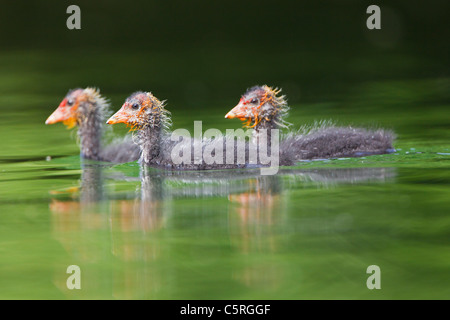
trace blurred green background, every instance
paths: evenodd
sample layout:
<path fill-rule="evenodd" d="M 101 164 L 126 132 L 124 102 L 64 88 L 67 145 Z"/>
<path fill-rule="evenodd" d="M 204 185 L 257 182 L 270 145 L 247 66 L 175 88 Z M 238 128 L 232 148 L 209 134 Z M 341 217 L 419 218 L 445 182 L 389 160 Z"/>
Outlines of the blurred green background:
<path fill-rule="evenodd" d="M 2 1 L 0 14 L 1 64 L 1 95 L 63 94 L 71 87 L 97 86 L 119 106 L 126 96 L 136 90 L 151 90 L 163 99 L 169 99 L 171 109 L 194 108 L 203 103 L 233 103 L 248 86 L 265 83 L 283 88 L 292 103 L 315 101 L 329 101 L 337 95 L 352 95 L 365 83 L 388 80 L 419 79 L 433 77 L 446 78 L 449 71 L 449 42 L 450 32 L 448 14 L 450 7 L 449 1 L 377 1 L 382 10 L 382 30 L 370 30 L 366 29 L 367 7 L 373 2 L 365 1 L 217 1 L 206 3 L 202 1 L 76 1 Z M 66 9 L 72 3 L 81 7 L 81 30 L 68 30 Z M 46 111 L 51 111 L 51 106 L 41 106 Z"/>

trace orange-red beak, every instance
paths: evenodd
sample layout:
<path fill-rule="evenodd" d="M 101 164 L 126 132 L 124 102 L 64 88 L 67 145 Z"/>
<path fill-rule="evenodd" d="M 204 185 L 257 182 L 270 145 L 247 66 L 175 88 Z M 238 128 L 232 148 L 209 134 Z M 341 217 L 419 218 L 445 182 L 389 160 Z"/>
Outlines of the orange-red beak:
<path fill-rule="evenodd" d="M 107 124 L 113 124 L 124 123 L 128 123 L 129 117 L 128 113 L 124 110 L 124 107 L 123 107 L 111 117 L 110 118 L 107 122 Z"/>
<path fill-rule="evenodd" d="M 57 108 L 47 119 L 45 122 L 45 124 L 52 124 L 66 120 L 70 117 L 69 116 L 65 111 L 67 110 L 62 110 L 61 108 Z"/>
<path fill-rule="evenodd" d="M 45 122 L 45 124 L 53 124 L 58 122 L 62 122 L 67 125 L 71 127 L 71 126 L 75 125 L 76 122 L 75 107 L 69 108 L 71 107 L 66 107 L 66 99 L 64 99 L 55 111 L 49 116 Z"/>
<path fill-rule="evenodd" d="M 243 120 L 246 118 L 246 114 L 244 105 L 241 102 L 237 105 L 230 111 L 225 115 L 225 118 L 229 119 L 238 118 L 241 120 Z"/>

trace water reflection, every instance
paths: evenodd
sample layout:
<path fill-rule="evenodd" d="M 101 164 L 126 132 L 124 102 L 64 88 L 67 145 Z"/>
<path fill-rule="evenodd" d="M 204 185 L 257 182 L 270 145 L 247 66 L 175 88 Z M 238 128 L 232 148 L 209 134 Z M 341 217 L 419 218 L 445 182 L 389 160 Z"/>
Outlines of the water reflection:
<path fill-rule="evenodd" d="M 268 257 L 278 249 L 277 238 L 277 227 L 285 217 L 284 203 L 282 197 L 282 185 L 281 176 L 260 176 L 249 180 L 249 190 L 241 193 L 230 194 L 228 198 L 232 204 L 229 208 L 229 231 L 231 243 L 240 252 L 241 256 L 242 266 L 233 270 L 232 276 L 234 280 L 238 281 L 246 286 L 261 289 L 276 289 L 283 280 L 285 273 L 283 264 L 274 259 L 265 259 L 262 261 L 257 261 L 247 258 L 253 254 L 264 255 Z"/>
<path fill-rule="evenodd" d="M 160 292 L 178 276 L 180 266 L 171 265 L 171 251 L 178 246 L 174 239 L 186 231 L 177 224 L 179 219 L 187 220 L 173 207 L 183 199 L 210 198 L 215 202 L 226 200 L 225 216 L 218 220 L 210 220 L 206 226 L 202 225 L 200 233 L 209 228 L 218 230 L 227 237 L 233 253 L 240 257 L 230 271 L 230 278 L 248 287 L 276 289 L 286 278 L 286 267 L 281 260 L 269 258 L 280 250 L 279 236 L 284 230 L 288 220 L 286 207 L 289 203 L 288 190 L 308 185 L 319 188 L 331 188 L 340 184 L 379 183 L 395 177 L 395 169 L 377 168 L 312 170 L 308 171 L 284 169 L 274 176 L 259 176 L 259 170 L 185 172 L 169 172 L 141 167 L 139 178 L 129 177 L 118 174 L 105 176 L 105 166 L 85 162 L 82 167 L 81 181 L 78 194 L 69 189 L 70 199 L 62 199 L 55 195 L 50 205 L 54 236 L 67 251 L 69 258 L 62 261 L 58 271 L 70 260 L 70 264 L 78 264 L 83 271 L 84 289 L 79 294 L 86 298 L 92 298 L 106 286 L 115 298 L 125 299 L 148 298 L 160 298 Z M 201 213 L 203 218 L 219 210 L 199 201 L 188 209 Z M 76 295 L 66 288 L 66 275 L 59 272 L 54 281 L 66 295 Z M 112 187 L 125 178 L 135 188 L 126 192 L 115 192 Z M 188 230 L 188 234 L 195 237 L 195 231 Z M 105 273 L 104 263 L 110 264 Z"/>
<path fill-rule="evenodd" d="M 104 228 L 108 218 L 101 214 L 106 210 L 104 201 L 105 195 L 104 190 L 103 169 L 99 164 L 83 163 L 80 185 L 79 187 L 70 187 L 62 191 L 49 191 L 54 196 L 49 206 L 52 213 L 53 231 L 55 236 L 63 245 L 69 251 L 80 244 L 82 247 L 85 243 L 74 238 L 82 238 L 82 233 L 87 230 L 92 230 Z M 93 252 L 93 246 L 86 245 L 84 248 L 77 247 L 77 252 L 82 256 L 95 259 L 99 256 Z M 60 200 L 58 196 L 69 197 L 69 200 L 65 199 Z"/>
<path fill-rule="evenodd" d="M 246 192 L 231 194 L 227 197 L 234 205 L 229 207 L 230 231 L 230 236 L 241 252 L 246 253 L 253 251 L 264 252 L 275 250 L 275 244 L 271 236 L 271 228 L 276 225 L 278 220 L 282 219 L 284 214 L 283 205 L 281 197 L 281 181 L 279 176 L 259 176 L 249 181 L 249 190 Z"/>

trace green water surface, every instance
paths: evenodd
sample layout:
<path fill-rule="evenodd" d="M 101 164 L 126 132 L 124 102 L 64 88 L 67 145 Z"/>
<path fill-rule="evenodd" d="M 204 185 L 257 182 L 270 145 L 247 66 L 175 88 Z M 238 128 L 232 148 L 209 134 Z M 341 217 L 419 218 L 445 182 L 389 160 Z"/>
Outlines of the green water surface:
<path fill-rule="evenodd" d="M 450 298 L 448 275 L 450 264 L 449 236 L 450 226 L 449 208 L 450 152 L 447 105 L 443 102 L 448 96 L 449 83 L 448 79 L 422 79 L 409 81 L 370 83 L 355 88 L 359 95 L 326 103 L 294 104 L 289 120 L 295 124 L 305 124 L 324 118 L 355 125 L 388 127 L 398 134 L 394 154 L 351 159 L 339 159 L 299 163 L 296 167 L 285 168 L 274 176 L 260 176 L 257 170 L 218 172 L 199 176 L 187 173 L 171 175 L 157 170 L 143 171 L 136 162 L 112 166 L 80 161 L 75 133 L 67 130 L 61 125 L 45 126 L 43 122 L 64 94 L 35 94 L 22 97 L 2 96 L 0 176 L 0 298 L 53 299 L 214 299 L 369 299 Z M 222 119 L 235 100 L 230 99 L 230 104 L 213 102 L 204 121 L 208 127 L 237 128 L 240 123 Z M 81 290 L 69 290 L 66 285 L 68 265 L 78 265 L 82 270 Z M 381 269 L 381 290 L 368 290 L 366 268 L 375 264 Z M 175 126 L 190 128 L 201 115 L 174 108 L 173 117 L 184 119 Z M 365 98 L 377 106 L 361 114 L 357 109 Z M 343 114 L 337 106 L 343 103 L 352 103 Z M 47 105 L 47 113 L 33 107 L 39 104 Z M 127 130 L 119 127 L 116 134 L 125 134 Z M 427 104 L 430 96 L 440 101 Z M 393 105 L 398 105 L 395 113 L 390 111 Z"/>

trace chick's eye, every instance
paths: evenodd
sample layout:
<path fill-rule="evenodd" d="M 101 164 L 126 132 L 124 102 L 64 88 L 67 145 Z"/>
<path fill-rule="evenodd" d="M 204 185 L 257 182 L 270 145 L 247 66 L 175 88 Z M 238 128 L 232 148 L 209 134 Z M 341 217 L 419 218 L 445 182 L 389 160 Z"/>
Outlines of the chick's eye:
<path fill-rule="evenodd" d="M 72 106 L 74 104 L 74 100 L 73 99 L 69 99 L 67 102 L 67 105 Z"/>
<path fill-rule="evenodd" d="M 136 103 L 134 104 L 130 107 L 134 110 L 138 110 L 139 108 L 139 104 Z"/>
<path fill-rule="evenodd" d="M 253 98 L 250 102 L 253 104 L 257 104 L 259 102 L 257 98 Z"/>

